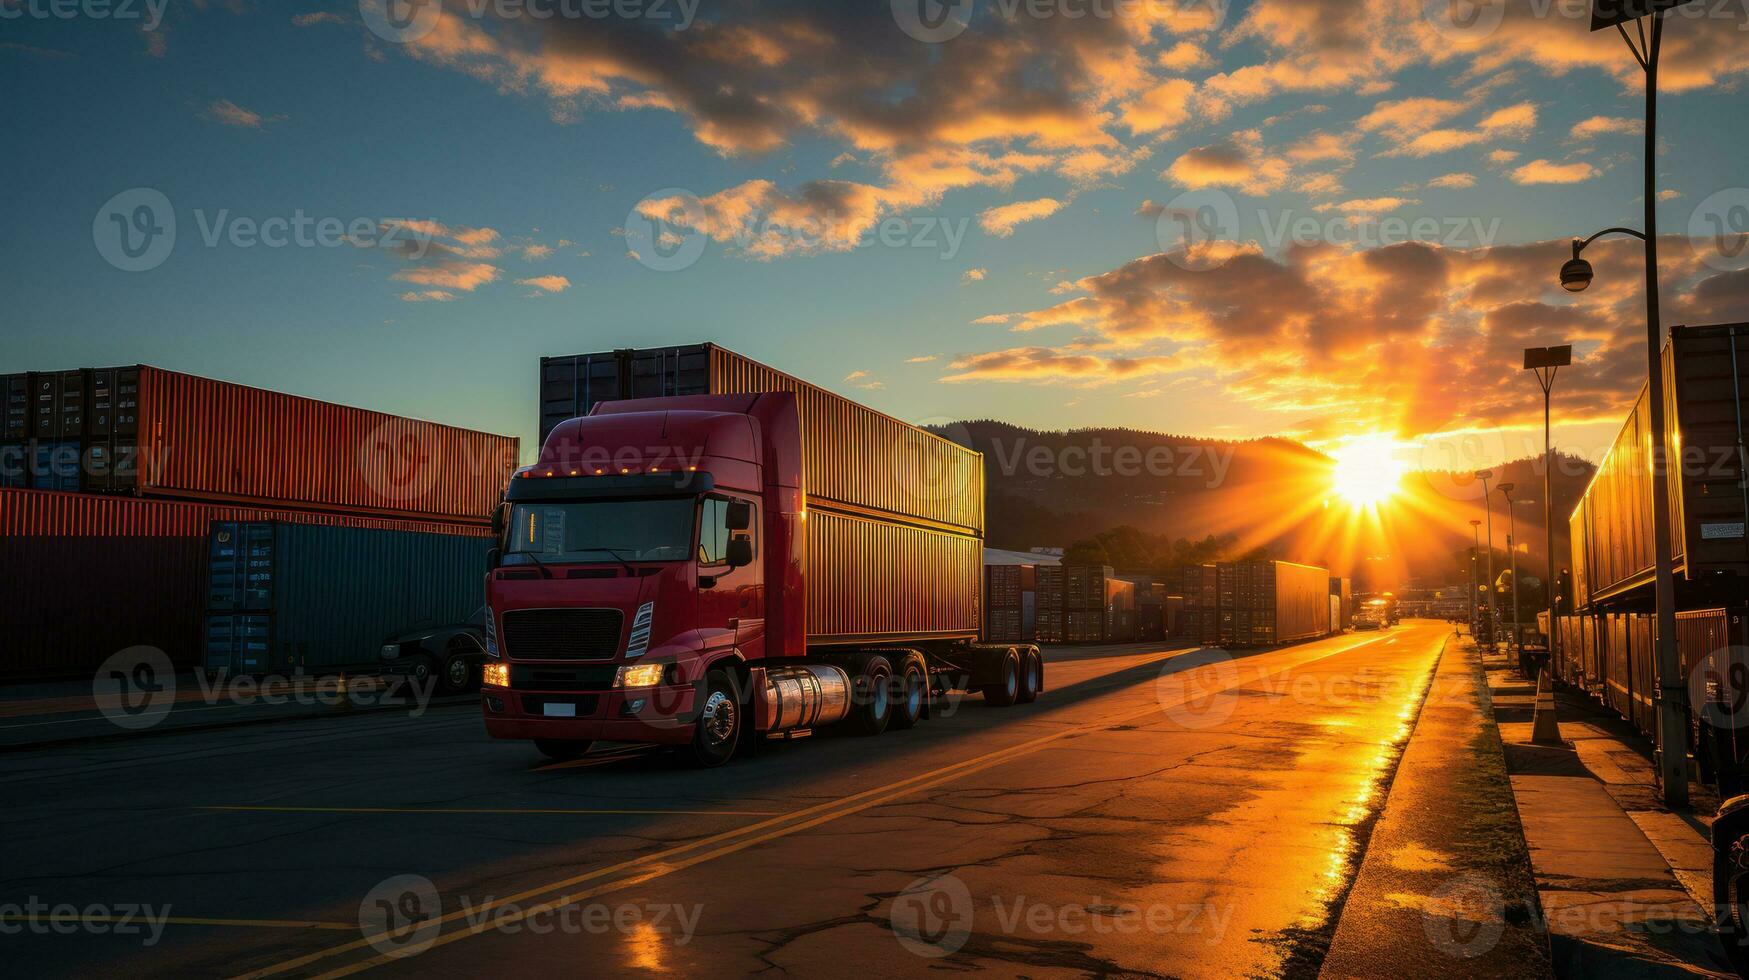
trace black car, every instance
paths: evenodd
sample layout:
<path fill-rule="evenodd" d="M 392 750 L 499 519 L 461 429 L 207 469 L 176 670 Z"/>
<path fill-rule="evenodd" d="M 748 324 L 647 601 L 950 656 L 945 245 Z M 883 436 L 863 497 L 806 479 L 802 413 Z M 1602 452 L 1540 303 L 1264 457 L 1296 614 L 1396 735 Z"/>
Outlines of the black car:
<path fill-rule="evenodd" d="M 479 689 L 481 666 L 487 658 L 484 645 L 485 607 L 481 606 L 463 623 L 435 627 L 427 626 L 413 629 L 386 639 L 380 652 L 386 674 L 412 677 L 421 688 L 435 675 L 440 694 L 460 694 Z"/>

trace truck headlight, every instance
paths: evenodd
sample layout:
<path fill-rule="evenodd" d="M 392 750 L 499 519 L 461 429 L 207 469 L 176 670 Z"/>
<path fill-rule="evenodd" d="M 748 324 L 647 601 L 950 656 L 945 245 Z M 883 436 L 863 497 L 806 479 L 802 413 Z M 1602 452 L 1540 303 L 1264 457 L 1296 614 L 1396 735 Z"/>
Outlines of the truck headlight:
<path fill-rule="evenodd" d="M 401 648 L 399 644 L 384 644 L 380 651 L 380 656 L 384 661 L 398 659 L 401 653 Z"/>
<path fill-rule="evenodd" d="M 482 664 L 482 683 L 487 686 L 508 688 L 510 684 L 509 676 L 510 672 L 508 664 L 501 662 Z"/>
<path fill-rule="evenodd" d="M 614 686 L 622 688 L 638 688 L 655 686 L 661 683 L 667 665 L 659 663 L 620 666 L 616 675 Z"/>

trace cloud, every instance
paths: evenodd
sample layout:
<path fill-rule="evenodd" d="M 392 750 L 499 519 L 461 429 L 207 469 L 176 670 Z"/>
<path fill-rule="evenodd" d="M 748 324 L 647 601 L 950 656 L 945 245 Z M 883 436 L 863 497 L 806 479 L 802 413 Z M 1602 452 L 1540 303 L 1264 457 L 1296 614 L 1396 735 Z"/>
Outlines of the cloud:
<path fill-rule="evenodd" d="M 974 319 L 971 323 L 975 325 L 1000 325 L 1008 323 L 1013 317 L 1009 314 L 989 314 Z"/>
<path fill-rule="evenodd" d="M 1351 141 L 1333 133 L 1320 132 L 1311 134 L 1288 147 L 1285 154 L 1288 159 L 1296 163 L 1304 163 L 1326 161 L 1343 161 L 1351 159 L 1356 151 Z"/>
<path fill-rule="evenodd" d="M 322 24 L 343 24 L 347 21 L 338 14 L 330 11 L 318 11 L 295 15 L 290 19 L 293 25 L 300 28 L 305 28 Z"/>
<path fill-rule="evenodd" d="M 868 372 L 864 370 L 854 370 L 845 376 L 842 380 L 846 383 L 851 383 L 856 382 L 868 377 Z"/>
<path fill-rule="evenodd" d="M 522 257 L 528 261 L 544 261 L 554 253 L 554 247 L 536 243 L 524 246 L 521 251 Z"/>
<path fill-rule="evenodd" d="M 1379 155 L 1385 157 L 1426 157 L 1486 142 L 1509 138 L 1526 139 L 1535 131 L 1538 111 L 1534 103 L 1522 102 L 1491 111 L 1471 128 L 1438 127 L 1402 125 L 1382 132 L 1397 145 Z M 1422 122 L 1449 119 L 1452 103 L 1446 100 L 1411 99 L 1398 103 L 1387 104 L 1395 115 L 1410 115 L 1414 109 L 1429 112 Z M 1428 106 L 1438 106 L 1437 110 L 1429 110 Z"/>
<path fill-rule="evenodd" d="M 1393 211 L 1408 205 L 1421 203 L 1416 198 L 1383 197 L 1348 200 L 1339 204 L 1319 208 L 1323 210 L 1335 210 L 1350 214 L 1372 215 Z"/>
<path fill-rule="evenodd" d="M 987 269 L 980 267 L 969 269 L 962 273 L 961 280 L 962 284 L 967 284 L 982 281 L 987 277 Z"/>
<path fill-rule="evenodd" d="M 1599 171 L 1592 165 L 1582 161 L 1564 164 L 1556 164 L 1544 159 L 1538 159 L 1514 169 L 1511 174 L 1512 181 L 1521 185 L 1554 184 L 1570 184 L 1582 182 L 1598 175 Z"/>
<path fill-rule="evenodd" d="M 401 299 L 406 302 L 449 302 L 455 299 L 454 293 L 444 290 L 433 289 L 421 291 L 410 291 L 402 294 Z"/>
<path fill-rule="evenodd" d="M 1569 133 L 1574 140 L 1590 140 L 1599 136 L 1612 135 L 1638 135 L 1644 132 L 1644 122 L 1640 118 L 1608 117 L 1599 115 L 1590 117 L 1574 125 Z"/>
<path fill-rule="evenodd" d="M 1046 218 L 1060 210 L 1065 204 L 1053 198 L 1042 198 L 1037 200 L 1023 201 L 985 210 L 978 215 L 980 225 L 986 233 L 1003 238 L 1009 237 L 1017 226 L 1023 223 Z"/>
<path fill-rule="evenodd" d="M 560 293 L 570 288 L 572 284 L 567 277 L 560 275 L 547 275 L 536 277 L 515 280 L 517 285 L 531 286 L 545 293 Z"/>
<path fill-rule="evenodd" d="M 1499 165 L 1507 164 L 1515 160 L 1520 156 L 1520 152 L 1509 150 L 1501 149 L 1497 149 L 1487 153 L 1487 159 L 1492 163 Z"/>
<path fill-rule="evenodd" d="M 1448 188 L 1459 189 L 1473 187 L 1476 183 L 1476 178 L 1471 174 L 1459 172 L 1454 172 L 1437 177 L 1429 181 L 1426 186 L 1430 188 Z"/>
<path fill-rule="evenodd" d="M 1169 79 L 1148 90 L 1121 109 L 1121 117 L 1125 126 L 1133 133 L 1152 133 L 1181 125 L 1190 119 L 1192 102 L 1196 92 L 1196 85 L 1182 79 Z"/>
<path fill-rule="evenodd" d="M 1157 355 L 1138 357 L 1105 357 L 1089 354 L 1067 353 L 1044 347 L 1025 347 L 958 357 L 948 365 L 955 373 L 940 378 L 942 382 L 993 381 L 1069 382 L 1084 385 L 1097 385 L 1152 375 L 1167 374 L 1183 370 L 1187 366 L 1176 357 Z"/>
<path fill-rule="evenodd" d="M 272 117 L 265 117 L 259 113 L 241 106 L 227 99 L 221 99 L 211 103 L 202 111 L 201 116 L 210 121 L 234 127 L 261 130 L 269 123 L 282 120 L 284 116 Z"/>
<path fill-rule="evenodd" d="M 469 292 L 498 278 L 499 270 L 490 264 L 459 261 L 441 261 L 436 263 L 400 270 L 392 276 L 394 280 L 451 290 Z"/>
<path fill-rule="evenodd" d="M 938 355 L 922 355 L 911 357 L 906 359 L 906 363 L 916 364 L 927 363 L 937 360 Z"/>
<path fill-rule="evenodd" d="M 1216 379 L 1226 397 L 1297 427 L 1309 418 L 1322 430 L 1385 429 L 1406 436 L 1464 428 L 1540 423 L 1541 391 L 1523 384 L 1518 368 L 1522 349 L 1560 339 L 1574 344 L 1581 364 L 1563 383 L 1563 415 L 1572 421 L 1613 421 L 1644 379 L 1644 330 L 1640 244 L 1626 239 L 1602 239 L 1587 252 L 1598 273 L 1592 289 L 1578 297 L 1561 291 L 1555 273 L 1572 252 L 1564 238 L 1520 245 L 1455 249 L 1415 241 L 1369 249 L 1325 244 L 1288 246 L 1279 256 L 1238 247 L 1223 265 L 1193 264 L 1182 250 L 1143 257 L 1077 281 L 1072 295 L 1014 316 L 1010 329 L 1073 328 L 1076 338 L 1060 345 L 1011 348 L 956 359 L 954 379 L 1038 382 L 1135 379 L 1138 369 Z M 1661 242 L 1672 322 L 1707 322 L 1732 317 L 1749 301 L 1749 271 L 1715 274 L 1684 235 L 1666 235 Z"/>
<path fill-rule="evenodd" d="M 1233 133 L 1225 141 L 1191 149 L 1177 158 L 1160 176 L 1191 189 L 1210 187 L 1233 187 L 1253 195 L 1266 195 L 1280 188 L 1287 180 L 1290 167 L 1284 159 L 1270 156 L 1264 151 L 1260 131 L 1252 129 Z"/>

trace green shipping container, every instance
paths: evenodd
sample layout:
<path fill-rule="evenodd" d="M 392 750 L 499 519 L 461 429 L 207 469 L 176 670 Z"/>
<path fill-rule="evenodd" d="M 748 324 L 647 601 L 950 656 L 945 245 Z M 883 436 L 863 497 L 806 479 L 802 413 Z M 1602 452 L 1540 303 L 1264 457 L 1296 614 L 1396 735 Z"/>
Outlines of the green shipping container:
<path fill-rule="evenodd" d="M 483 603 L 487 552 L 495 542 L 483 537 L 276 522 L 213 522 L 208 539 L 207 600 L 203 664 L 209 669 L 243 673 L 318 671 L 376 665 L 384 638 L 416 628 L 465 622 Z"/>

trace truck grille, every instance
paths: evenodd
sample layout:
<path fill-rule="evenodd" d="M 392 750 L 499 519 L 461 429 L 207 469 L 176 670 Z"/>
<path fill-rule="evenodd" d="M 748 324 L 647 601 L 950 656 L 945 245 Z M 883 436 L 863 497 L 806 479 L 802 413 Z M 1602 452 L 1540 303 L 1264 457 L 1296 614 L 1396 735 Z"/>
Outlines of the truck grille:
<path fill-rule="evenodd" d="M 518 610 L 505 613 L 503 625 L 505 651 L 510 658 L 518 660 L 587 660 L 610 659 L 618 653 L 624 613 L 616 609 L 544 609 L 540 610 Z"/>

